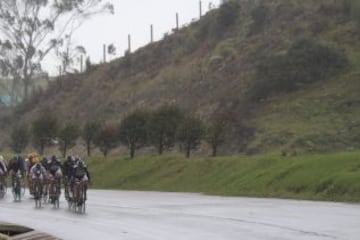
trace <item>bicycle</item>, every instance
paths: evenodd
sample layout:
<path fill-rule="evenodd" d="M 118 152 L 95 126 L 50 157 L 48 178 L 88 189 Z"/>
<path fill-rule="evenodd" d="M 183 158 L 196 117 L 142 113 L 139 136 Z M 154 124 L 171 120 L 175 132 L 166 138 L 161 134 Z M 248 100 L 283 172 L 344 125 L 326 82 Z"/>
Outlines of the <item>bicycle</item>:
<path fill-rule="evenodd" d="M 35 203 L 35 207 L 37 208 L 41 208 L 43 195 L 43 185 L 41 181 L 40 176 L 36 176 L 35 180 L 34 178 L 33 181 L 33 187 Z"/>
<path fill-rule="evenodd" d="M 22 174 L 19 172 L 18 172 L 12 175 L 12 191 L 15 203 L 16 201 L 20 202 L 23 196 L 24 196 L 25 188 L 22 179 Z"/>
<path fill-rule="evenodd" d="M 76 179 L 74 183 L 73 192 L 73 198 L 70 202 L 70 203 L 69 207 L 71 208 L 72 207 L 76 213 L 78 213 L 85 214 L 86 208 L 86 202 L 87 198 L 86 194 L 87 190 L 87 182 L 85 181 L 81 181 L 77 179 Z"/>
<path fill-rule="evenodd" d="M 50 198 L 49 191 L 50 181 L 46 175 L 43 183 L 43 202 L 45 203 L 49 202 Z"/>
<path fill-rule="evenodd" d="M 61 193 L 60 179 L 58 179 L 50 175 L 49 183 L 50 181 L 49 188 L 49 198 L 50 202 L 54 205 L 54 208 L 59 208 L 59 200 Z"/>

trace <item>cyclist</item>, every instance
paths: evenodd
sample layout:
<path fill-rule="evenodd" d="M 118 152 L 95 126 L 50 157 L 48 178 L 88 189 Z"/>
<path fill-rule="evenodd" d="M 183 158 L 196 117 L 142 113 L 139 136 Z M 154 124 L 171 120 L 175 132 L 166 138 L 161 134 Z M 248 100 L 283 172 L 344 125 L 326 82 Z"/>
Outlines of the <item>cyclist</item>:
<path fill-rule="evenodd" d="M 33 182 L 35 179 L 39 179 L 42 184 L 43 184 L 44 180 L 46 176 L 46 171 L 44 167 L 43 167 L 41 163 L 37 162 L 31 167 L 29 175 Z"/>
<path fill-rule="evenodd" d="M 5 178 L 6 174 L 7 174 L 7 166 L 4 159 L 2 155 L 0 155 L 0 180 L 4 178 Z"/>
<path fill-rule="evenodd" d="M 84 182 L 90 182 L 90 174 L 84 161 L 79 158 L 76 158 L 75 160 L 75 164 L 73 165 L 72 174 L 72 179 Z"/>
<path fill-rule="evenodd" d="M 71 185 L 72 193 L 76 192 L 75 191 L 74 187 L 76 182 L 79 182 L 84 184 L 85 188 L 85 201 L 87 197 L 87 193 L 86 195 L 88 185 L 90 182 L 90 174 L 84 161 L 77 157 L 75 160 L 75 163 L 72 169 L 71 180 Z"/>
<path fill-rule="evenodd" d="M 2 196 L 4 190 L 5 178 L 7 174 L 7 167 L 4 159 L 2 155 L 0 155 L 0 195 Z"/>
<path fill-rule="evenodd" d="M 59 186 L 60 189 L 60 184 L 62 176 L 61 163 L 57 158 L 56 156 L 52 156 L 50 160 L 47 163 L 47 169 L 49 173 L 50 185 L 55 179 L 55 183 Z M 52 190 L 50 191 L 53 191 L 53 187 Z M 52 201 L 54 200 L 52 199 L 51 199 Z M 52 193 L 53 195 L 53 192 Z"/>
<path fill-rule="evenodd" d="M 27 164 L 28 179 L 29 191 L 32 196 L 33 194 L 33 184 L 31 176 L 31 170 L 34 165 L 39 162 L 38 154 L 34 152 L 33 152 L 28 155 L 28 166 Z"/>
<path fill-rule="evenodd" d="M 63 181 L 65 192 L 65 197 L 68 201 L 69 199 L 69 189 L 71 182 L 72 170 L 75 164 L 75 158 L 71 156 L 68 156 L 64 162 L 62 166 L 63 177 Z"/>
<path fill-rule="evenodd" d="M 25 167 L 25 159 L 20 156 L 14 156 L 10 161 L 8 169 L 9 173 L 11 173 L 12 185 L 14 190 L 14 188 L 16 179 L 22 179 L 26 172 Z"/>
<path fill-rule="evenodd" d="M 61 178 L 62 176 L 61 163 L 57 158 L 56 156 L 52 156 L 50 160 L 48 160 L 47 165 L 47 169 L 51 175 L 52 175 L 57 178 Z"/>

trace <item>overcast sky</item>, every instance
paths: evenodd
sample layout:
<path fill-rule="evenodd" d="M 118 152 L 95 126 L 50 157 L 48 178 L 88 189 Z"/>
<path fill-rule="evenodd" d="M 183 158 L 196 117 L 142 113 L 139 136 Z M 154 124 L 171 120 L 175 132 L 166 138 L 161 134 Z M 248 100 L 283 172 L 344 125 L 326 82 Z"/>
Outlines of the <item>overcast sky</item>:
<path fill-rule="evenodd" d="M 189 23 L 194 19 L 199 19 L 199 0 L 133 0 L 129 1 L 117 0 L 109 0 L 115 7 L 115 15 L 106 15 L 96 16 L 83 24 L 76 32 L 73 37 L 74 44 L 84 46 L 93 63 L 99 63 L 102 59 L 102 48 L 103 44 L 109 44 L 113 43 L 117 49 L 117 57 L 122 56 L 128 45 L 127 40 L 128 34 L 131 34 L 132 42 L 132 51 L 150 42 L 150 25 L 153 24 L 154 28 L 154 41 L 160 40 L 166 32 L 170 32 L 176 25 L 176 13 L 179 13 L 179 22 L 180 26 Z M 58 67 L 59 63 L 55 61 L 53 57 L 49 57 L 43 64 L 43 68 L 48 71 L 53 75 L 58 73 Z M 209 4 L 215 7 L 219 6 L 221 0 L 202 0 L 202 4 L 203 14 L 209 10 Z"/>

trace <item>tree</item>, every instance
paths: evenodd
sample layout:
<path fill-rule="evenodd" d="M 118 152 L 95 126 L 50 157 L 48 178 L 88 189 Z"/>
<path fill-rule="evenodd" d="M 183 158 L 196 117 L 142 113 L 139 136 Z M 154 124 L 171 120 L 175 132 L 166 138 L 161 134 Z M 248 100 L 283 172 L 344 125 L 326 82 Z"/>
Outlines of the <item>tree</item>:
<path fill-rule="evenodd" d="M 185 149 L 186 153 L 186 157 L 189 158 L 191 150 L 193 150 L 197 148 L 200 144 L 205 132 L 205 128 L 203 122 L 199 119 L 192 117 L 186 117 L 182 122 L 179 127 L 177 135 L 177 139 L 179 142 L 181 147 Z"/>
<path fill-rule="evenodd" d="M 149 115 L 147 112 L 141 111 L 138 110 L 123 119 L 120 125 L 119 130 L 119 138 L 120 142 L 128 147 L 130 151 L 130 158 L 134 158 L 136 148 L 139 148 L 145 144 L 147 139 L 147 122 Z"/>
<path fill-rule="evenodd" d="M 111 149 L 116 148 L 118 144 L 118 140 L 117 136 L 116 127 L 112 125 L 103 125 L 97 132 L 94 139 L 94 144 L 98 147 L 105 157 L 107 156 Z"/>
<path fill-rule="evenodd" d="M 85 70 L 86 72 L 90 72 L 96 70 L 96 65 L 94 65 L 91 61 L 90 57 L 87 57 L 85 63 Z"/>
<path fill-rule="evenodd" d="M 29 143 L 30 137 L 30 133 L 28 127 L 25 125 L 18 125 L 20 126 L 15 126 L 12 130 L 11 137 L 11 141 L 10 146 L 12 150 L 16 153 L 20 154 L 26 148 Z"/>
<path fill-rule="evenodd" d="M 74 72 L 78 72 L 78 71 L 74 65 L 76 59 L 80 61 L 80 58 L 86 55 L 86 49 L 82 46 L 73 46 L 72 37 L 71 35 L 66 35 L 64 38 L 65 43 L 63 49 L 57 48 L 57 54 L 61 61 L 62 65 L 62 73 L 65 74 Z"/>
<path fill-rule="evenodd" d="M 85 125 L 82 132 L 82 137 L 86 144 L 87 154 L 89 156 L 91 156 L 91 146 L 94 140 L 94 139 L 98 132 L 101 127 L 101 125 L 99 122 L 95 121 L 87 121 Z"/>
<path fill-rule="evenodd" d="M 59 146 L 61 151 L 63 155 L 63 157 L 66 157 L 67 150 L 70 149 L 76 145 L 76 141 L 79 136 L 79 128 L 77 125 L 73 124 L 68 124 L 62 129 L 61 129 L 58 135 L 59 141 L 60 139 L 60 144 Z"/>
<path fill-rule="evenodd" d="M 217 151 L 219 146 L 223 144 L 225 142 L 228 128 L 230 124 L 236 122 L 235 115 L 234 113 L 230 112 L 223 112 L 218 114 L 217 114 L 212 117 L 211 120 L 210 126 L 208 127 L 206 137 L 206 141 L 211 145 L 212 149 L 212 155 L 213 157 L 217 156 Z"/>
<path fill-rule="evenodd" d="M 148 123 L 149 142 L 155 145 L 158 149 L 158 154 L 162 154 L 164 150 L 173 147 L 175 143 L 176 132 L 179 125 L 183 117 L 183 113 L 178 107 L 172 106 L 163 106 L 150 115 Z"/>
<path fill-rule="evenodd" d="M 107 53 L 110 55 L 114 55 L 112 56 L 116 55 L 116 48 L 114 44 L 109 44 L 111 45 L 108 45 L 107 49 Z"/>
<path fill-rule="evenodd" d="M 57 119 L 52 116 L 49 114 L 41 116 L 39 118 L 34 121 L 32 126 L 33 140 L 34 146 L 38 148 L 41 156 L 42 155 L 43 155 L 45 147 L 50 144 L 53 139 L 55 139 L 58 131 L 58 126 Z"/>
<path fill-rule="evenodd" d="M 54 1 L 44 0 L 0 0 L 0 29 L 3 40 L 1 43 L 2 46 L 6 45 L 6 54 L 0 54 L 0 65 L 12 76 L 14 80 L 19 79 L 23 86 L 24 98 L 27 99 L 29 95 L 29 88 L 33 85 L 34 75 L 41 70 L 41 64 L 47 55 L 55 48 L 62 45 L 64 36 L 72 34 L 83 21 L 96 14 L 113 11 L 113 7 L 110 3 L 102 4 L 103 0 L 58 0 Z"/>

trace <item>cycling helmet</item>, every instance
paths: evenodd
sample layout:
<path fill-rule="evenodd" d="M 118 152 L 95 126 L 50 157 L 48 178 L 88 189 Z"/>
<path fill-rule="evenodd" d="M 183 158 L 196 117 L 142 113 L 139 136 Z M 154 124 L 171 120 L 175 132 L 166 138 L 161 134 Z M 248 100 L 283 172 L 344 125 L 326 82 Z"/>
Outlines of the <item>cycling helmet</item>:
<path fill-rule="evenodd" d="M 83 161 L 79 161 L 78 164 L 79 167 L 84 167 L 84 165 Z"/>

